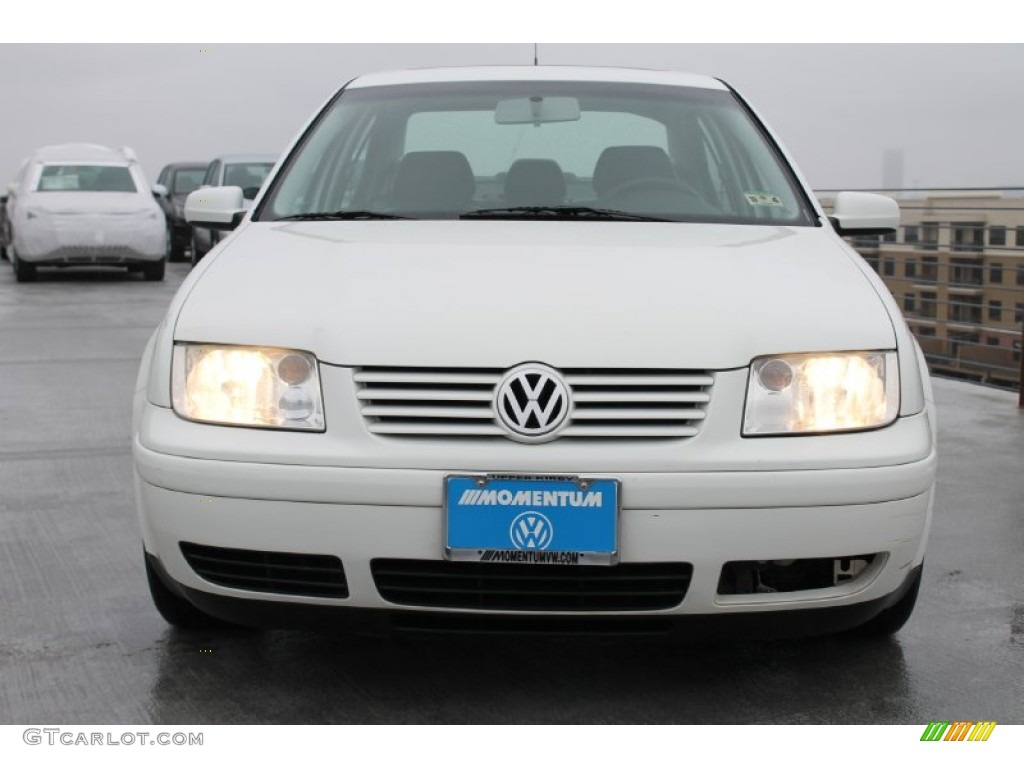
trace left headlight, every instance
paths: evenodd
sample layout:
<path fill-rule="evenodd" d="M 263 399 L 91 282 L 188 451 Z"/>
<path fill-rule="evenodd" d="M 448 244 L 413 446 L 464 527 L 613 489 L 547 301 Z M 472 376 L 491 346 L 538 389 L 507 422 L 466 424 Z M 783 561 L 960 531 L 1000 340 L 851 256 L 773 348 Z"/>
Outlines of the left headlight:
<path fill-rule="evenodd" d="M 296 430 L 324 431 L 325 427 L 320 381 L 316 358 L 308 352 L 274 348 L 189 344 L 179 344 L 174 346 L 172 368 L 172 399 L 175 413 L 189 420 L 217 424 Z"/>
<path fill-rule="evenodd" d="M 899 407 L 899 381 L 897 356 L 894 351 L 821 354 L 783 355 L 757 358 L 752 362 L 749 375 L 743 429 L 744 436 L 823 433 L 871 429 L 888 425 L 895 420 Z"/>

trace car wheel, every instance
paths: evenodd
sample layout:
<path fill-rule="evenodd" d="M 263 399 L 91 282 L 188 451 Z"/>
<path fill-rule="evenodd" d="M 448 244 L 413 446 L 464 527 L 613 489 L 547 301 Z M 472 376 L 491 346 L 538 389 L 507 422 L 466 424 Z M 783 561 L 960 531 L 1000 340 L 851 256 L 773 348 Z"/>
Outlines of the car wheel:
<path fill-rule="evenodd" d="M 145 560 L 146 574 L 150 592 L 153 602 L 161 616 L 172 626 L 184 629 L 208 629 L 232 626 L 202 612 L 188 601 L 173 592 L 164 584 L 146 556 Z"/>
<path fill-rule="evenodd" d="M 173 262 L 177 260 L 174 244 L 173 230 L 169 222 L 168 223 L 165 236 L 165 260 L 168 262 Z"/>
<path fill-rule="evenodd" d="M 197 239 L 195 234 L 193 231 L 191 249 L 191 262 L 193 267 L 196 266 L 205 254 L 199 249 Z"/>
<path fill-rule="evenodd" d="M 901 599 L 866 623 L 855 628 L 850 632 L 863 637 L 884 637 L 894 634 L 900 630 L 910 618 L 916 603 L 922 576 L 923 568 L 919 568 L 913 582 Z"/>
<path fill-rule="evenodd" d="M 165 274 L 165 267 L 166 261 L 162 258 L 160 261 L 144 265 L 142 269 L 145 281 L 163 281 Z"/>
<path fill-rule="evenodd" d="M 16 254 L 12 249 L 10 253 L 12 267 L 16 278 L 16 281 L 20 283 L 34 282 L 37 277 L 37 267 L 33 264 L 27 263 L 17 258 Z"/>

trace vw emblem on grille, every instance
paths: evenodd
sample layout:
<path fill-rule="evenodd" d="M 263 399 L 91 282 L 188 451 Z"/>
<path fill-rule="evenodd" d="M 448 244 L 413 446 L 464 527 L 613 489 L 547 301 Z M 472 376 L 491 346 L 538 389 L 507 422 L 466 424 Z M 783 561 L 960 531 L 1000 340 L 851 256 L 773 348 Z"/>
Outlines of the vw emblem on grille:
<path fill-rule="evenodd" d="M 555 431 L 565 423 L 570 410 L 570 394 L 567 386 L 553 369 L 537 364 L 528 364 L 512 370 L 498 386 L 495 397 L 494 406 L 500 422 L 510 433 L 512 437 L 526 441 L 533 441 L 553 438 Z"/>
<path fill-rule="evenodd" d="M 517 549 L 544 550 L 550 545 L 553 537 L 553 528 L 549 519 L 542 514 L 534 511 L 528 511 L 515 516 L 510 528 L 510 534 L 512 542 Z"/>

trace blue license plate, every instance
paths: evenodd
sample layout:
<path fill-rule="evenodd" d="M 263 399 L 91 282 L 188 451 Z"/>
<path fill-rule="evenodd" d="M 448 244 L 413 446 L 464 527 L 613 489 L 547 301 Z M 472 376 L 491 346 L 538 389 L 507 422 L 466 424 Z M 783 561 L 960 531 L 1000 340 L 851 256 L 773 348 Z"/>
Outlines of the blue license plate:
<path fill-rule="evenodd" d="M 469 476 L 450 476 L 445 478 L 445 554 L 449 559 L 504 563 L 607 565 L 617 562 L 619 484 L 618 480 L 567 477 Z"/>

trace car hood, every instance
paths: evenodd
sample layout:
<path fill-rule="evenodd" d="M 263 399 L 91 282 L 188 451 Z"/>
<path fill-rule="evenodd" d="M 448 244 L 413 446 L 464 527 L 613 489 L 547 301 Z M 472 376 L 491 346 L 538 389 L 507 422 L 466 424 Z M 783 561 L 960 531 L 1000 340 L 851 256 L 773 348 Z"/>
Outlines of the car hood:
<path fill-rule="evenodd" d="M 340 222 L 247 223 L 201 269 L 176 321 L 176 340 L 285 347 L 312 351 L 324 362 L 353 366 L 508 367 L 531 360 L 558 367 L 735 368 L 762 354 L 894 348 L 894 330 L 879 295 L 833 233 L 822 228 L 568 221 L 372 221 Z"/>

